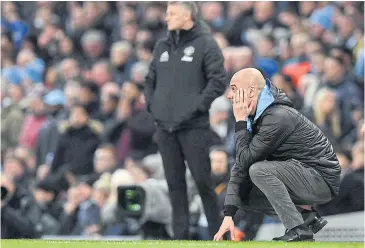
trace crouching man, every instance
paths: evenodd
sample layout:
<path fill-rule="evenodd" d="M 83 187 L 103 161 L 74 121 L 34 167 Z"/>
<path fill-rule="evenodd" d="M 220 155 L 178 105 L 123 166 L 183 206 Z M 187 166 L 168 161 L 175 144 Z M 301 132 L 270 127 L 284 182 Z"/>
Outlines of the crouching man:
<path fill-rule="evenodd" d="M 317 127 L 292 107 L 292 103 L 286 95 L 264 78 L 260 71 L 253 68 L 247 68 L 236 73 L 231 79 L 229 97 L 233 104 L 233 109 L 236 121 L 236 162 L 231 172 L 225 202 L 225 217 L 219 230 L 213 240 L 222 240 L 225 233 L 230 230 L 232 240 L 234 240 L 234 224 L 232 219 L 238 208 L 263 212 L 269 215 L 277 215 L 287 230 L 283 236 L 273 239 L 280 241 L 313 241 L 313 235 L 323 228 L 327 223 L 312 207 L 316 204 L 322 204 L 328 202 L 338 194 L 340 181 L 340 166 L 332 147 L 329 141 Z"/>

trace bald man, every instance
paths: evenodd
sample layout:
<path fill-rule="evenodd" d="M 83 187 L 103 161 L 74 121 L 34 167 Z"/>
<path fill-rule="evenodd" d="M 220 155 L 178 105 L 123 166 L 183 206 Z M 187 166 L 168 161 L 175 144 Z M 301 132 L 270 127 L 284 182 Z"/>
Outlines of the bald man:
<path fill-rule="evenodd" d="M 281 241 L 313 241 L 313 233 L 316 233 L 326 225 L 327 221 L 320 217 L 312 207 L 313 205 L 327 203 L 337 195 L 339 191 L 340 175 L 341 169 L 331 144 L 318 127 L 317 127 L 296 110 L 287 96 L 263 77 L 259 71 L 253 68 L 248 68 L 238 72 L 231 78 L 229 97 L 233 104 L 233 109 L 236 121 L 236 162 L 232 170 L 225 201 L 225 217 L 220 229 L 213 239 L 220 240 L 227 231 L 231 231 L 231 239 L 234 240 L 234 224 L 232 218 L 238 209 L 258 211 L 277 216 L 287 229 L 286 235 L 273 239 Z"/>

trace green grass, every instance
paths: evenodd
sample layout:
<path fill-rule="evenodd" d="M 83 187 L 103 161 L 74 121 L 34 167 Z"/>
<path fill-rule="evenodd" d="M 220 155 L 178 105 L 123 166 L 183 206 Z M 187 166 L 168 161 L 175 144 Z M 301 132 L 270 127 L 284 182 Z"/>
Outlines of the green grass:
<path fill-rule="evenodd" d="M 224 247 L 231 248 L 229 247 L 256 248 L 277 248 L 281 247 L 296 248 L 323 248 L 327 247 L 332 248 L 357 248 L 364 247 L 364 243 L 353 243 L 345 242 L 341 243 L 337 242 L 312 242 L 308 243 L 304 242 L 298 243 L 268 242 L 236 242 L 224 241 L 220 242 L 204 241 L 82 241 L 46 240 L 1 240 L 1 247 L 4 248 L 67 248 L 118 248 L 124 247 L 149 248 L 155 248 L 159 247 L 166 248 L 177 248 L 188 247 L 192 248 L 197 247 Z"/>

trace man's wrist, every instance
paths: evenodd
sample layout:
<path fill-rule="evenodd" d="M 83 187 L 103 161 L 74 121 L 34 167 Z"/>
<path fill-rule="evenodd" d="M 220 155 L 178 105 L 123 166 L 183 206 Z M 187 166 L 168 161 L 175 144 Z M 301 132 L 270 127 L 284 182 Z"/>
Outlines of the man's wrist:
<path fill-rule="evenodd" d="M 235 130 L 236 132 L 244 129 L 247 129 L 247 121 L 236 121 L 235 128 Z"/>
<path fill-rule="evenodd" d="M 233 217 L 236 213 L 238 209 L 236 206 L 232 205 L 226 205 L 225 204 L 224 209 L 223 211 L 225 216 Z"/>

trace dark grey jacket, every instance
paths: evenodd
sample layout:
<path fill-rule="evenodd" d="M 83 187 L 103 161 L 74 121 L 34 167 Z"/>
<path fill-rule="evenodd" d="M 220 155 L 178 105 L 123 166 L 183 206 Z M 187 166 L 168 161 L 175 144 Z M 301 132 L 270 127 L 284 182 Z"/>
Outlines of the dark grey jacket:
<path fill-rule="evenodd" d="M 341 169 L 332 146 L 320 129 L 300 113 L 292 107 L 291 101 L 282 91 L 271 85 L 270 91 L 274 97 L 274 101 L 270 106 L 266 108 L 262 114 L 253 125 L 251 134 L 247 129 L 247 122 L 243 121 L 236 123 L 236 163 L 232 169 L 225 201 L 225 214 L 229 216 L 234 215 L 235 211 L 241 204 L 241 202 L 247 200 L 248 194 L 252 186 L 248 172 L 250 166 L 259 161 L 285 161 L 290 159 L 294 159 L 308 166 L 313 168 L 320 173 L 329 186 L 334 197 L 339 193 L 340 175 Z"/>
<path fill-rule="evenodd" d="M 152 114 L 159 127 L 172 132 L 182 128 L 209 127 L 209 109 L 212 102 L 224 93 L 228 82 L 225 70 L 223 65 L 224 61 L 222 53 L 213 37 L 200 24 L 196 24 L 191 30 L 180 30 L 179 35 L 176 31 L 170 32 L 168 37 L 159 41 L 154 50 L 153 60 L 152 60 L 145 84 L 145 93 L 148 111 Z"/>
<path fill-rule="evenodd" d="M 46 163 L 49 158 L 46 157 L 49 156 L 52 158 L 56 150 L 58 141 L 60 136 L 60 134 L 58 128 L 58 120 L 50 117 L 50 119 L 44 124 L 43 125 L 40 130 L 37 138 L 36 151 L 36 155 L 37 167 L 41 165 Z"/>

